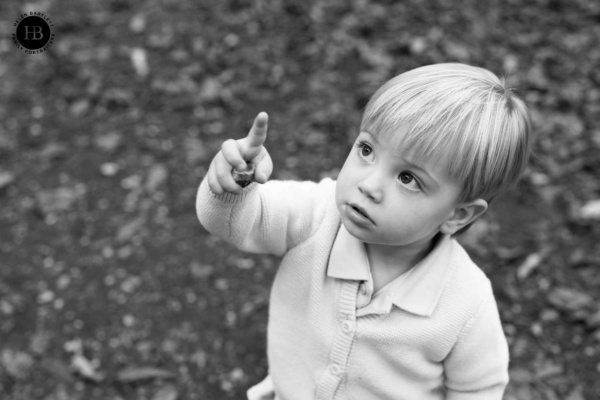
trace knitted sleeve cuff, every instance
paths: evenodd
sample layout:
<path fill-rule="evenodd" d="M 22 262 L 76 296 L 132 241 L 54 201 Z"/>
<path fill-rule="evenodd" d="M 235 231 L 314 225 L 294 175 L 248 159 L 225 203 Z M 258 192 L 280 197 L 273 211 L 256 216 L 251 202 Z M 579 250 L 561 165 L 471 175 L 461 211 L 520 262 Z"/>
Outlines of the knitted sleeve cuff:
<path fill-rule="evenodd" d="M 206 185 L 206 189 L 207 189 L 211 197 L 219 201 L 224 202 L 230 204 L 238 204 L 243 202 L 257 187 L 258 183 L 254 182 L 251 183 L 243 189 L 241 194 L 228 193 L 226 192 L 220 195 L 213 192 L 208 185 L 206 179 L 201 183 L 200 190 L 203 189 L 202 185 Z"/>

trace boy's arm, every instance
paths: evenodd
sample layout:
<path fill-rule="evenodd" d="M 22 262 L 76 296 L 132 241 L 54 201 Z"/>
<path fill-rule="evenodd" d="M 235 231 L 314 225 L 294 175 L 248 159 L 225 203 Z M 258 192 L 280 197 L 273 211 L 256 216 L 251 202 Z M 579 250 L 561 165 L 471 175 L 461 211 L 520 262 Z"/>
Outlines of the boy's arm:
<path fill-rule="evenodd" d="M 211 233 L 231 243 L 244 251 L 282 255 L 290 248 L 303 241 L 315 231 L 332 201 L 334 182 L 329 178 L 318 183 L 309 181 L 300 182 L 294 181 L 269 181 L 264 184 L 253 183 L 242 190 L 241 194 L 226 193 L 218 195 L 211 190 L 205 178 L 198 191 L 196 206 L 198 217 L 202 225 Z"/>
<path fill-rule="evenodd" d="M 329 179 L 319 184 L 312 182 L 275 181 L 267 182 L 274 166 L 264 144 L 267 134 L 268 117 L 267 113 L 259 113 L 255 119 L 247 137 L 237 140 L 229 139 L 222 144 L 221 149 L 214 157 L 198 192 L 196 206 L 198 218 L 207 230 L 246 251 L 283 255 L 288 249 L 303 241 L 314 231 L 324 214 L 327 204 L 331 204 L 333 182 Z M 251 162 L 255 166 L 253 176 L 247 176 L 243 183 L 234 179 L 235 171 L 245 171 Z M 261 185 L 253 183 L 246 187 L 246 182 L 253 180 Z"/>
<path fill-rule="evenodd" d="M 493 294 L 491 292 L 475 315 L 464 327 L 455 346 L 445 361 L 444 365 L 447 393 L 446 400 L 501 400 L 509 378 L 508 373 L 509 354 L 508 347 Z"/>

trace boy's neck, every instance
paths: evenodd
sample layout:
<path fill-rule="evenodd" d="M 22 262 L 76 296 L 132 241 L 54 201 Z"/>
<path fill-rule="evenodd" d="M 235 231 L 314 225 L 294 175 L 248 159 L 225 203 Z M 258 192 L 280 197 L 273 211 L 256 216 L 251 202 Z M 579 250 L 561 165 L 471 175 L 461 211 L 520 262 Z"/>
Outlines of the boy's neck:
<path fill-rule="evenodd" d="M 365 243 L 371 272 L 373 279 L 374 290 L 376 291 L 406 272 L 427 256 L 434 246 L 437 240 L 437 236 L 428 241 L 417 246 L 393 246 Z"/>

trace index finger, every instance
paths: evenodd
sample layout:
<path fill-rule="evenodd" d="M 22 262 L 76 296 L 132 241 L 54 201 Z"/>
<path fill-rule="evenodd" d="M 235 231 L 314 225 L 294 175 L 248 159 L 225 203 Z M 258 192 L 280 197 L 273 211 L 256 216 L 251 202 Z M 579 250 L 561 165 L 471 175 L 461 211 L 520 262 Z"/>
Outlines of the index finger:
<path fill-rule="evenodd" d="M 248 134 L 247 139 L 247 143 L 249 148 L 260 148 L 266 140 L 267 133 L 268 119 L 268 114 L 265 112 L 260 112 L 255 119 L 253 125 Z"/>

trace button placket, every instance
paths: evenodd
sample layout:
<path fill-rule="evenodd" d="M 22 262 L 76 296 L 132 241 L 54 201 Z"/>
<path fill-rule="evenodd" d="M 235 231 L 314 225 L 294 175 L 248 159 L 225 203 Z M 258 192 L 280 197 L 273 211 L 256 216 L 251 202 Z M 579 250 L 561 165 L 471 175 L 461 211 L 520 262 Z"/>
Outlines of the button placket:
<path fill-rule="evenodd" d="M 355 336 L 351 333 L 356 331 L 356 324 L 354 320 L 356 315 L 358 282 L 349 280 L 341 281 L 341 286 L 338 299 L 336 312 L 338 319 L 336 322 L 335 334 L 332 341 L 328 361 L 317 386 L 315 400 L 331 400 L 335 397 L 336 391 L 343 380 L 344 375 L 347 373 L 347 365 Z M 343 394 L 339 395 L 343 398 Z"/>
<path fill-rule="evenodd" d="M 354 332 L 355 327 L 355 323 L 352 321 L 348 319 L 346 320 L 344 320 L 342 324 L 342 329 L 344 333 L 350 334 Z"/>
<path fill-rule="evenodd" d="M 329 369 L 332 375 L 336 376 L 340 376 L 343 372 L 343 370 L 341 366 L 335 363 L 330 365 Z"/>

